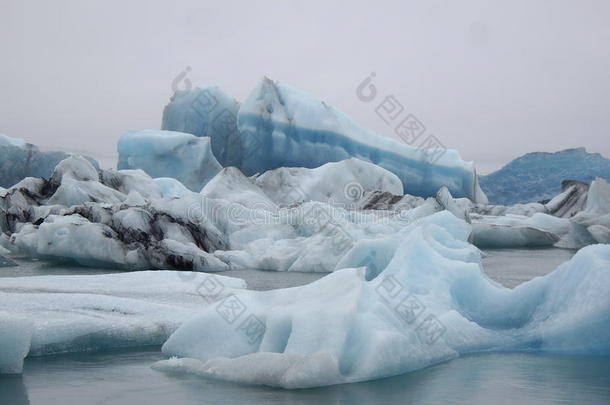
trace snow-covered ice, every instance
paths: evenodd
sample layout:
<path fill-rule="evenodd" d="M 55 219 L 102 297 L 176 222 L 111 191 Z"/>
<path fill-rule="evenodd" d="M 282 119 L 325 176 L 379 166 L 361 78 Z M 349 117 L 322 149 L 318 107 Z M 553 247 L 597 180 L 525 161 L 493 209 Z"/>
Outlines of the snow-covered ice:
<path fill-rule="evenodd" d="M 403 194 L 402 182 L 396 175 L 376 165 L 354 158 L 336 162 L 328 163 L 316 168 L 311 169 L 300 167 L 270 170 L 256 177 L 253 182 L 263 189 L 272 201 L 280 206 L 288 206 L 308 201 L 320 201 L 351 208 L 362 198 L 365 192 L 380 191 L 399 195 Z"/>

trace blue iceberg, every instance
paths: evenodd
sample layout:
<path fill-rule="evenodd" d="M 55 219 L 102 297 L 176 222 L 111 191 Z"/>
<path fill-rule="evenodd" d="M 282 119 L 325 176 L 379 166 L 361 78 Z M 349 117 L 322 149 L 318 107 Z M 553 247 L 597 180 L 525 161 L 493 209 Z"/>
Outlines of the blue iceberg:
<path fill-rule="evenodd" d="M 168 177 L 176 179 L 189 189 L 196 192 L 200 191 L 206 183 L 220 171 L 222 167 L 215 158 L 210 145 L 210 137 L 198 137 L 185 133 L 170 131 L 145 130 L 127 132 L 119 139 L 118 146 L 119 157 L 118 170 L 133 169 L 141 169 L 153 178 Z"/>
<path fill-rule="evenodd" d="M 0 133 L 0 187 L 7 188 L 12 186 L 27 177 L 39 177 L 49 179 L 58 163 L 72 155 L 64 152 L 54 151 L 42 151 L 36 146 L 18 138 L 12 138 Z M 93 159 L 89 157 L 85 157 L 98 171 L 100 165 Z"/>
<path fill-rule="evenodd" d="M 442 186 L 446 186 L 453 196 L 469 198 L 475 202 L 486 203 L 486 198 L 479 186 L 474 164 L 462 160 L 457 151 L 449 150 L 416 148 L 385 137 L 378 136 L 362 129 L 343 113 L 310 95 L 273 81 L 265 77 L 253 90 L 238 110 L 236 123 L 234 119 L 238 104 L 216 88 L 196 89 L 189 92 L 178 92 L 164 111 L 163 129 L 188 132 L 197 136 L 210 136 L 213 153 L 223 166 L 236 166 L 247 176 L 283 167 L 295 167 L 316 168 L 327 163 L 356 158 L 375 164 L 395 174 L 402 181 L 405 193 L 426 197 L 434 196 Z"/>
<path fill-rule="evenodd" d="M 239 103 L 228 96 L 217 87 L 209 87 L 205 88 L 196 88 L 190 91 L 179 91 L 175 93 L 170 102 L 163 110 L 162 129 L 172 131 L 185 132 L 200 137 L 209 137 L 211 141 L 212 153 L 223 167 L 240 165 L 232 153 L 236 149 L 230 146 L 238 144 L 237 125 L 237 116 L 239 108 Z"/>

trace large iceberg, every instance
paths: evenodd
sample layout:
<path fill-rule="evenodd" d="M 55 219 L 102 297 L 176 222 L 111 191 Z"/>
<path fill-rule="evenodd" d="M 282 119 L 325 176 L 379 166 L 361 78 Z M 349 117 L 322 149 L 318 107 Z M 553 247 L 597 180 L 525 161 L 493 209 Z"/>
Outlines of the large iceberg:
<path fill-rule="evenodd" d="M 599 176 L 610 180 L 610 160 L 597 153 L 589 153 L 583 148 L 569 149 L 553 153 L 541 152 L 528 153 L 512 161 L 499 170 L 486 176 L 481 176 L 480 182 L 491 204 L 510 205 L 541 201 L 550 199 L 557 195 L 563 180 L 570 179 L 589 183 Z"/>
<path fill-rule="evenodd" d="M 213 153 L 224 166 L 235 166 L 248 176 L 283 167 L 296 167 L 315 168 L 329 162 L 336 162 L 354 157 L 375 164 L 395 174 L 402 181 L 405 192 L 414 195 L 427 197 L 434 196 L 440 187 L 447 186 L 451 193 L 458 197 L 467 197 L 482 204 L 487 200 L 479 186 L 473 163 L 463 161 L 455 150 L 447 150 L 415 148 L 388 138 L 377 136 L 360 128 L 348 116 L 308 94 L 296 90 L 286 85 L 264 78 L 252 91 L 239 109 L 235 123 L 236 102 L 226 96 L 216 88 L 195 89 L 190 92 L 178 92 L 164 111 L 163 129 L 188 132 L 200 136 L 211 136 Z M 203 103 L 206 108 L 196 107 Z"/>
<path fill-rule="evenodd" d="M 192 191 L 199 192 L 207 182 L 217 174 L 222 168 L 212 153 L 209 137 L 198 137 L 185 133 L 170 131 L 144 130 L 128 132 L 119 139 L 118 146 L 119 159 L 118 164 L 118 170 L 131 169 L 140 169 L 153 177 L 168 177 L 176 179 Z"/>
<path fill-rule="evenodd" d="M 239 109 L 238 123 L 242 154 L 240 167 L 245 174 L 250 175 L 281 167 L 317 167 L 325 163 L 354 157 L 371 162 L 397 175 L 403 183 L 405 193 L 421 196 L 434 196 L 440 187 L 445 186 L 457 197 L 466 197 L 479 202 L 487 202 L 479 187 L 473 163 L 463 162 L 455 150 L 438 151 L 415 148 L 388 138 L 377 136 L 358 127 L 348 116 L 310 95 L 273 81 L 265 77 L 252 91 Z"/>
<path fill-rule="evenodd" d="M 247 291 L 227 297 L 179 327 L 162 347 L 165 355 L 182 357 L 158 362 L 154 368 L 174 372 L 189 372 L 218 379 L 291 388 L 301 388 L 376 379 L 412 371 L 467 353 L 497 351 L 534 351 L 608 355 L 610 351 L 610 295 L 606 294 L 610 283 L 610 245 L 589 246 L 551 274 L 525 283 L 512 290 L 490 281 L 482 271 L 479 251 L 467 242 L 471 227 L 445 210 L 404 228 L 397 236 L 384 241 L 361 242 L 351 257 L 342 263 L 348 267 L 305 286 L 264 292 Z"/>

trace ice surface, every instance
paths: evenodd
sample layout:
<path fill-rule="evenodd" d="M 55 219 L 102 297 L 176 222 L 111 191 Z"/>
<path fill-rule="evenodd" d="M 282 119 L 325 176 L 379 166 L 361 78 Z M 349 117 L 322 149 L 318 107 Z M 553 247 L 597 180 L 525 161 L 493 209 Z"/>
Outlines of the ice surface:
<path fill-rule="evenodd" d="M 162 129 L 173 131 L 184 132 L 201 137 L 210 137 L 213 154 L 222 166 L 236 166 L 240 163 L 236 159 L 235 152 L 239 152 L 239 147 L 235 147 L 239 142 L 237 131 L 237 117 L 239 106 L 238 102 L 225 94 L 217 87 L 209 87 L 205 88 L 196 88 L 190 91 L 180 91 L 175 93 L 170 102 L 163 111 Z"/>
<path fill-rule="evenodd" d="M 265 77 L 253 90 L 241 106 L 238 117 L 238 126 L 242 152 L 240 168 L 247 176 L 282 167 L 303 167 L 314 168 L 329 162 L 344 160 L 352 157 L 371 162 L 397 175 L 403 183 L 405 193 L 421 196 L 434 196 L 440 187 L 447 186 L 454 196 L 470 198 L 485 203 L 484 194 L 480 191 L 474 166 L 471 162 L 463 162 L 455 150 L 447 150 L 442 153 L 434 150 L 418 149 L 391 139 L 372 134 L 360 128 L 346 115 L 312 96 L 271 80 Z"/>
<path fill-rule="evenodd" d="M 0 133 L 0 147 L 5 146 L 11 146 L 15 147 L 22 148 L 26 147 L 27 143 L 26 141 L 20 138 L 16 138 L 10 137 L 4 134 Z"/>
<path fill-rule="evenodd" d="M 327 202 L 349 208 L 354 208 L 365 192 L 380 191 L 399 195 L 403 194 L 402 183 L 396 175 L 378 166 L 358 159 L 353 158 L 337 162 L 328 163 L 314 169 L 300 168 L 281 168 L 265 172 L 254 179 L 254 183 L 263 189 L 273 202 L 281 206 L 288 206 L 308 201 L 314 201 Z"/>
<path fill-rule="evenodd" d="M 343 263 L 353 267 L 337 271 L 306 286 L 263 292 L 243 292 L 227 298 L 185 323 L 172 334 L 163 347 L 164 354 L 187 358 L 166 360 L 156 364 L 154 368 L 175 372 L 189 372 L 218 379 L 291 388 L 299 388 L 368 380 L 400 374 L 453 358 L 464 353 L 516 350 L 607 355 L 610 351 L 610 296 L 606 293 L 610 283 L 610 246 L 598 245 L 585 248 L 551 274 L 526 282 L 511 291 L 488 280 L 481 269 L 479 251 L 467 242 L 471 226 L 446 211 L 425 218 L 403 229 L 390 243 L 361 242 L 358 255 Z"/>
<path fill-rule="evenodd" d="M 28 319 L 17 317 L 4 311 L 0 306 L 0 374 L 21 374 L 23 367 L 23 360 L 29 352 L 33 326 L 32 322 Z"/>
<path fill-rule="evenodd" d="M 589 190 L 585 209 L 590 214 L 603 215 L 610 214 L 610 187 L 607 182 L 607 181 L 602 178 L 596 178 L 592 183 Z"/>
<path fill-rule="evenodd" d="M 128 132 L 119 139 L 118 146 L 119 158 L 118 169 L 141 169 L 153 177 L 169 177 L 177 179 L 185 186 L 192 191 L 199 192 L 206 183 L 219 172 L 222 168 L 212 153 L 209 137 L 198 137 L 185 133 L 170 131 L 145 130 Z"/>
<path fill-rule="evenodd" d="M 240 172 L 239 169 L 233 167 L 223 168 L 218 175 L 208 182 L 201 192 L 202 195 L 213 199 L 225 199 L 230 201 L 252 209 L 277 210 L 276 204 L 267 196 L 263 190 Z"/>
<path fill-rule="evenodd" d="M 565 218 L 569 218 L 573 216 L 584 209 L 585 210 L 589 186 L 588 184 L 576 181 L 564 181 L 562 184 L 562 192 L 558 195 L 554 197 L 544 205 L 547 212 L 555 216 Z"/>
<path fill-rule="evenodd" d="M 26 354 L 37 355 L 162 344 L 178 326 L 195 312 L 232 293 L 245 289 L 245 283 L 240 279 L 211 275 L 170 271 L 144 271 L 142 272 L 85 276 L 49 276 L 0 278 L 0 370 L 5 370 L 4 366 L 21 360 Z M 14 318 L 26 318 L 33 328 L 22 321 L 14 321 Z"/>
<path fill-rule="evenodd" d="M 161 193 L 162 197 L 169 198 L 180 198 L 188 195 L 192 193 L 192 191 L 188 190 L 184 185 L 177 180 L 172 178 L 165 177 L 155 178 L 154 180 L 160 188 Z"/>
<path fill-rule="evenodd" d="M 491 204 L 512 205 L 518 203 L 528 203 L 551 199 L 560 192 L 560 186 L 564 180 L 576 180 L 582 182 L 589 183 L 599 176 L 610 179 L 610 160 L 596 153 L 589 153 L 583 148 L 569 149 L 555 153 L 539 152 L 529 153 L 514 160 L 496 172 L 480 178 L 481 186 L 485 192 Z"/>

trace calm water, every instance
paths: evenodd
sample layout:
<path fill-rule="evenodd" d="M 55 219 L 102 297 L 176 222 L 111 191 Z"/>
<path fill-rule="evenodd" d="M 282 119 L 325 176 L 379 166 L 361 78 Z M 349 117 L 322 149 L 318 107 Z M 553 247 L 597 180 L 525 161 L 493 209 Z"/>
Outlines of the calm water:
<path fill-rule="evenodd" d="M 151 404 L 225 404 L 229 405 L 250 404 L 348 404 L 353 405 L 390 404 L 468 404 L 473 403 L 496 404 L 551 404 L 608 404 L 610 400 L 610 358 L 591 358 L 526 354 L 495 354 L 468 356 L 405 375 L 369 382 L 303 390 L 285 390 L 212 381 L 190 376 L 171 376 L 151 369 L 150 364 L 162 358 L 157 350 L 53 356 L 26 360 L 23 377 L 0 378 L 0 404 L 8 404 Z"/>
<path fill-rule="evenodd" d="M 0 404 L 132 404 L 136 403 L 157 404 L 351 404 L 436 404 L 447 403 L 540 404 L 557 403 L 610 404 L 610 357 L 588 357 L 509 353 L 468 356 L 409 374 L 370 382 L 293 391 L 253 386 L 245 386 L 187 376 L 168 375 L 151 369 L 149 365 L 162 358 L 158 348 L 144 348 L 125 351 L 54 356 L 26 359 L 23 377 L 0 377 Z M 573 255 L 573 251 L 554 249 L 485 250 L 484 268 L 491 278 L 511 288 L 534 277 L 546 274 Z M 321 274 L 283 273 L 254 271 L 223 273 L 246 279 L 251 289 L 277 288 L 308 283 L 322 276 Z M 22 268 L 0 269 L 0 276 L 51 274 L 89 274 L 109 271 L 101 269 L 93 269 L 20 261 Z"/>

